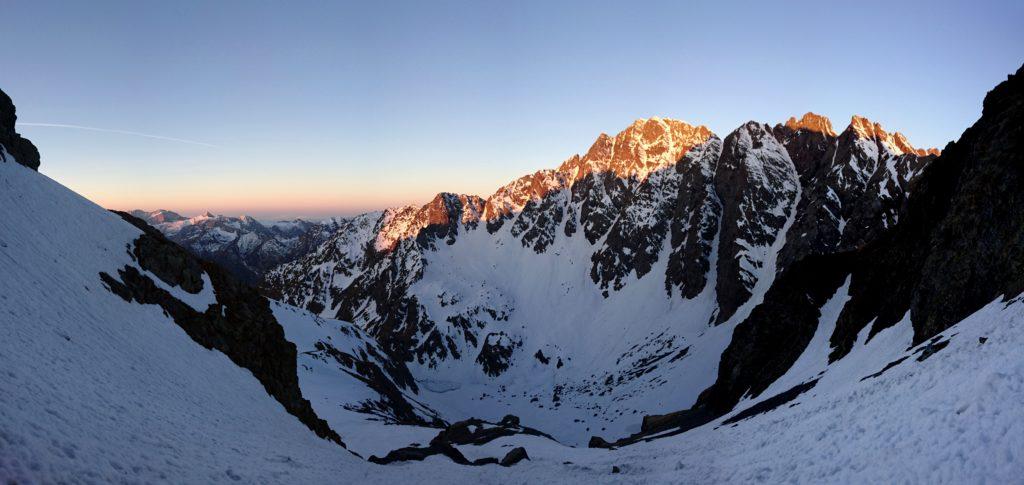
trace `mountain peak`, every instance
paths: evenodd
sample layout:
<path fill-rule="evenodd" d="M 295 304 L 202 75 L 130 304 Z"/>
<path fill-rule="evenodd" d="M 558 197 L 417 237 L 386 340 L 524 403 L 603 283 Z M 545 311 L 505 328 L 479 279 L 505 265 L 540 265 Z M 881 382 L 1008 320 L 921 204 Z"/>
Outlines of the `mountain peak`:
<path fill-rule="evenodd" d="M 795 131 L 803 129 L 820 133 L 833 137 L 837 135 L 832 126 L 831 122 L 828 117 L 811 112 L 806 112 L 798 121 L 795 117 L 791 117 L 786 121 L 785 126 Z"/>
<path fill-rule="evenodd" d="M 899 155 L 910 153 L 920 156 L 934 155 L 938 155 L 942 152 L 935 148 L 921 149 L 915 148 L 903 134 L 899 132 L 888 133 L 879 123 L 871 121 L 864 117 L 857 115 L 853 115 L 848 130 L 852 130 L 855 135 L 863 139 L 869 139 L 878 141 L 884 145 L 894 154 Z"/>
<path fill-rule="evenodd" d="M 704 125 L 695 126 L 679 120 L 656 117 L 638 119 L 625 129 L 613 137 L 602 132 L 583 157 L 572 157 L 560 166 L 558 171 L 568 174 L 572 180 L 577 180 L 591 173 L 600 172 L 612 172 L 621 177 L 635 177 L 642 180 L 652 172 L 672 165 L 693 147 L 705 142 L 714 134 Z"/>

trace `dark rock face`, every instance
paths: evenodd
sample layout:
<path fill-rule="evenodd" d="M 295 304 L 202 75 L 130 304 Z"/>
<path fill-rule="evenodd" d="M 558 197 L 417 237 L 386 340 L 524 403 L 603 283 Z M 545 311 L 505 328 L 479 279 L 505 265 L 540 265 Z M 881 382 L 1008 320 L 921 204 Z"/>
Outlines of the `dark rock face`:
<path fill-rule="evenodd" d="M 914 331 L 914 344 L 925 341 L 998 297 L 1011 298 L 1024 290 L 1024 216 L 1024 159 L 1022 143 L 1024 132 L 1024 72 L 1024 67 L 990 92 L 985 98 L 982 117 L 955 142 L 950 144 L 922 175 L 914 187 L 900 226 L 863 250 L 863 265 L 853 274 L 850 291 L 853 298 L 841 315 L 831 342 L 835 350 L 831 358 L 840 358 L 848 352 L 856 338 L 856 333 L 876 317 L 871 334 L 897 323 L 909 309 Z"/>
<path fill-rule="evenodd" d="M 207 349 L 216 349 L 224 353 L 236 364 L 251 371 L 271 396 L 283 405 L 285 409 L 322 438 L 344 445 L 337 433 L 315 414 L 308 400 L 303 398 L 298 381 L 295 345 L 285 339 L 284 331 L 274 317 L 268 301 L 252 288 L 241 283 L 216 265 L 198 260 L 139 219 L 125 213 L 118 214 L 144 231 L 132 249 L 132 254 L 142 268 L 155 274 L 167 284 L 180 287 L 189 293 L 198 293 L 203 287 L 202 274 L 207 274 L 218 298 L 205 312 L 199 312 L 174 297 L 131 265 L 119 270 L 117 278 L 102 272 L 100 276 L 107 288 L 127 301 L 159 305 L 195 341 Z"/>
<path fill-rule="evenodd" d="M 778 271 L 809 254 L 827 254 L 854 249 L 876 239 L 881 231 L 896 224 L 911 183 L 936 156 L 928 154 L 922 155 L 912 151 L 902 152 L 902 144 L 896 144 L 888 133 L 873 129 L 869 133 L 858 129 L 861 123 L 870 123 L 856 116 L 853 123 L 839 135 L 777 125 L 773 131 L 786 148 L 799 172 L 803 195 L 799 203 L 796 220 L 778 257 Z"/>
<path fill-rule="evenodd" d="M 625 204 L 628 192 L 627 181 L 621 179 L 612 173 L 604 172 L 587 174 L 582 180 L 575 183 L 572 188 L 572 200 L 580 205 L 580 224 L 583 230 L 583 234 L 590 243 L 594 243 L 609 230 L 618 212 Z"/>
<path fill-rule="evenodd" d="M 666 278 L 666 288 L 670 295 L 673 288 L 679 287 L 684 297 L 693 297 L 704 288 L 712 242 L 718 228 L 718 208 L 711 183 L 721 148 L 721 141 L 712 135 L 706 143 L 694 147 L 672 167 L 653 172 L 628 194 L 606 235 L 605 241 L 592 256 L 591 278 L 603 289 L 611 288 L 616 291 L 622 288 L 626 277 L 634 273 L 639 278 L 649 273 L 659 257 L 666 239 L 670 236 L 672 251 Z"/>
<path fill-rule="evenodd" d="M 712 262 L 711 256 L 721 223 L 722 212 L 721 203 L 714 187 L 714 182 L 722 147 L 721 140 L 714 135 L 705 145 L 696 147 L 688 153 L 681 163 L 676 165 L 682 179 L 677 196 L 672 208 L 671 231 L 671 250 L 665 277 L 666 289 L 671 296 L 672 289 L 678 287 L 683 298 L 694 298 L 708 285 L 708 276 Z"/>
<path fill-rule="evenodd" d="M 419 328 L 431 328 L 434 323 L 427 318 L 426 311 L 415 296 L 405 296 L 411 283 L 422 277 L 419 252 L 411 246 L 415 243 L 402 240 L 400 248 L 386 255 L 374 254 L 368 258 L 367 268 L 347 287 L 334 296 L 334 305 L 337 309 L 337 318 L 349 321 L 366 322 L 366 328 L 389 354 L 405 361 L 411 361 L 417 353 L 424 353 L 431 349 L 445 351 L 449 346 L 436 342 L 429 342 L 426 337 L 419 334 Z M 364 302 L 374 302 L 376 306 L 388 310 L 374 315 L 364 315 Z"/>
<path fill-rule="evenodd" d="M 749 122 L 725 138 L 714 186 L 722 205 L 722 219 L 717 288 L 720 310 L 715 323 L 721 323 L 729 319 L 742 304 L 747 301 L 760 278 L 770 277 L 772 268 L 765 268 L 767 251 L 781 235 L 798 196 L 799 184 L 795 167 L 784 147 L 775 138 L 767 125 Z"/>
<path fill-rule="evenodd" d="M 736 327 L 730 344 L 723 353 L 719 367 L 719 379 L 699 396 L 698 406 L 705 406 L 714 412 L 726 412 L 744 395 L 758 396 L 773 382 L 784 374 L 801 355 L 813 336 L 818 324 L 820 309 L 843 283 L 854 262 L 848 253 L 830 256 L 811 256 L 794 264 L 790 269 L 782 273 L 765 296 L 764 302 L 753 309 L 750 316 Z"/>
<path fill-rule="evenodd" d="M 542 198 L 538 203 L 532 200 L 527 202 L 523 208 L 520 217 L 516 218 L 511 230 L 512 235 L 519 238 L 524 247 L 532 248 L 536 253 L 543 253 L 554 241 L 557 234 L 557 230 L 565 217 L 564 198 L 553 195 Z"/>
<path fill-rule="evenodd" d="M 514 350 L 521 346 L 521 342 L 501 332 L 487 335 L 484 341 L 479 354 L 476 359 L 486 374 L 491 376 L 495 376 L 499 375 L 509 367 Z"/>
<path fill-rule="evenodd" d="M 367 460 L 374 464 L 384 465 L 396 462 L 409 461 L 422 461 L 428 457 L 440 454 L 446 456 L 456 463 L 462 465 L 475 465 L 476 463 L 469 461 L 460 451 L 450 444 L 444 443 L 432 443 L 427 447 L 405 447 L 390 451 L 383 457 L 372 456 Z M 493 461 L 486 461 L 479 463 L 479 465 L 493 463 Z"/>
<path fill-rule="evenodd" d="M 460 445 L 483 445 L 498 438 L 520 434 L 545 437 L 553 440 L 549 435 L 538 430 L 520 425 L 519 418 L 513 415 L 506 415 L 499 423 L 492 423 L 474 418 L 454 423 L 450 425 L 439 433 L 433 440 Z"/>
<path fill-rule="evenodd" d="M 5 162 L 9 161 L 3 150 L 20 164 L 37 171 L 40 164 L 40 155 L 38 150 L 29 140 L 22 137 L 16 131 L 16 109 L 11 98 L 0 89 L 0 145 L 4 149 L 0 151 L 0 161 Z"/>
<path fill-rule="evenodd" d="M 752 417 L 756 415 L 765 413 L 777 408 L 791 401 L 814 387 L 817 383 L 817 379 L 799 384 L 783 392 L 757 403 L 749 408 L 742 411 L 722 422 L 723 425 L 729 425 Z"/>
<path fill-rule="evenodd" d="M 203 272 L 203 263 L 178 245 L 168 245 L 166 239 L 158 236 L 149 226 L 145 226 L 147 231 L 146 236 L 137 239 L 132 249 L 133 255 L 143 268 L 153 273 L 159 278 L 170 285 L 180 287 L 187 292 L 195 294 L 202 290 L 203 284 L 201 276 Z"/>

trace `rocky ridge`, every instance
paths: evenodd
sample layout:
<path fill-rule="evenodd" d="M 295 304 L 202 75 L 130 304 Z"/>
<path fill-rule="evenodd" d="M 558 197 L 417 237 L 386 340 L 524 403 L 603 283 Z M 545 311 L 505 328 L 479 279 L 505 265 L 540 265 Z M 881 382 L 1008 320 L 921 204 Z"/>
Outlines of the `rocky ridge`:
<path fill-rule="evenodd" d="M 544 254 L 559 239 L 585 238 L 590 278 L 606 298 L 636 279 L 645 278 L 661 258 L 668 258 L 662 277 L 667 297 L 695 298 L 713 278 L 717 307 L 712 323 L 725 323 L 750 299 L 760 281 L 764 287 L 778 270 L 809 254 L 824 254 L 858 246 L 896 222 L 910 182 L 934 156 L 918 154 L 900 134 L 888 134 L 877 124 L 855 116 L 843 133 L 836 136 L 829 119 L 810 113 L 774 126 L 748 122 L 722 140 L 704 127 L 662 118 L 639 120 L 613 137 L 601 134 L 584 156 L 575 155 L 553 170 L 543 170 L 513 181 L 485 199 L 467 195 L 440 194 L 428 204 L 388 210 L 372 225 L 365 217 L 358 231 L 344 229 L 342 237 L 309 255 L 275 269 L 265 281 L 266 290 L 290 303 L 362 324 L 399 358 L 427 363 L 495 349 L 482 343 L 502 340 L 514 348 L 518 339 L 480 333 L 467 315 L 434 316 L 410 289 L 422 277 L 428 256 L 442 244 L 450 246 L 467 234 L 485 230 L 497 240 L 501 232 L 537 254 Z M 477 321 L 497 322 L 510 308 L 502 304 L 474 309 Z M 439 317 L 456 325 L 456 332 L 436 332 Z M 343 240 L 344 256 L 336 249 Z"/>

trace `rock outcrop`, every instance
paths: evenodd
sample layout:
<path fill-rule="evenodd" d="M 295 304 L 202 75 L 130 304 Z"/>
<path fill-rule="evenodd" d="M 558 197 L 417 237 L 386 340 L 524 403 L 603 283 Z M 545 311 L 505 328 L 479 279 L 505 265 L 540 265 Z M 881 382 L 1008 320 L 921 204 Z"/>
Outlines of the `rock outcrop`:
<path fill-rule="evenodd" d="M 2 149 L 0 153 L 0 161 L 7 162 L 11 158 L 18 163 L 37 171 L 40 164 L 40 155 L 38 149 L 29 141 L 16 132 L 16 123 L 17 119 L 16 110 L 11 98 L 0 89 L 0 145 Z"/>
<path fill-rule="evenodd" d="M 474 418 L 451 424 L 437 434 L 427 446 L 409 446 L 390 451 L 383 457 L 373 456 L 369 457 L 370 462 L 383 465 L 403 461 L 421 461 L 433 455 L 444 455 L 457 464 L 477 466 L 495 464 L 506 467 L 514 465 L 529 458 L 525 448 L 516 446 L 504 455 L 500 460 L 496 457 L 485 457 L 470 461 L 455 446 L 480 446 L 501 438 L 517 435 L 526 435 L 542 437 L 554 440 L 550 436 L 535 429 L 519 425 L 519 418 L 513 415 L 506 415 L 500 422 L 493 423 Z"/>

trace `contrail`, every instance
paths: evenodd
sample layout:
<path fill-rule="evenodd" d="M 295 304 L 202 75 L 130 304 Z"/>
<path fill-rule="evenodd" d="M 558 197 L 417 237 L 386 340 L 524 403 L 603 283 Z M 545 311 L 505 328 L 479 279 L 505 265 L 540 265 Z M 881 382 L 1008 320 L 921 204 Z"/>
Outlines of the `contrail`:
<path fill-rule="evenodd" d="M 18 122 L 17 126 L 51 127 L 76 129 L 137 136 L 160 140 L 177 142 L 215 148 L 220 148 L 219 146 L 202 142 L 171 137 L 122 130 L 101 128 L 77 125 L 69 124 Z"/>

